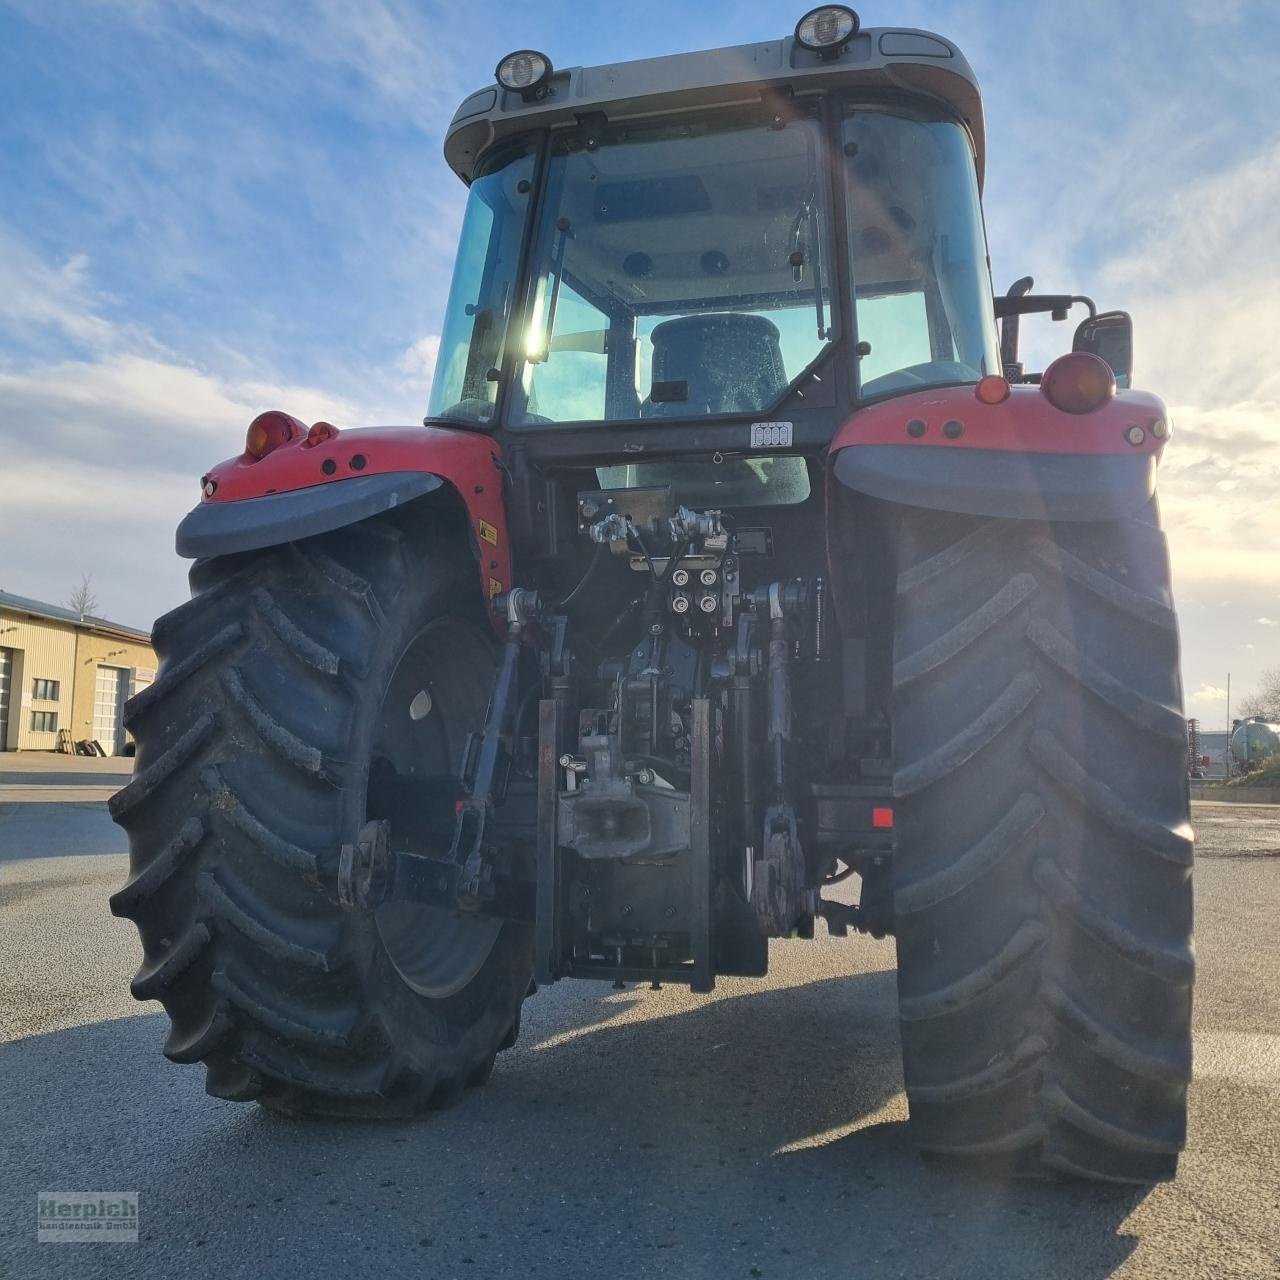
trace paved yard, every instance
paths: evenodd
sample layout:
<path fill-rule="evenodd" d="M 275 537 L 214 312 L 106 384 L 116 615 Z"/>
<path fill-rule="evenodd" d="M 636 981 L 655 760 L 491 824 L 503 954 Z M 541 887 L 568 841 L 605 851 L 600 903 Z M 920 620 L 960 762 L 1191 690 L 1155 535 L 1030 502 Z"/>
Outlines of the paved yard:
<path fill-rule="evenodd" d="M 982 1182 L 921 1161 L 909 1150 L 896 1035 L 892 944 L 860 939 L 775 943 L 767 981 L 721 980 L 713 997 L 562 982 L 529 1002 L 520 1046 L 501 1057 L 491 1084 L 455 1109 L 407 1124 L 300 1123 L 206 1097 L 200 1069 L 173 1067 L 160 1057 L 164 1017 L 126 994 L 139 955 L 133 927 L 108 915 L 106 896 L 125 879 L 124 841 L 100 804 L 20 799 L 22 787 L 100 785 L 92 770 L 50 776 L 31 769 L 0 775 L 0 1042 L 4 1140 L 0 1145 L 0 1275 L 153 1277 L 348 1276 L 615 1278 L 872 1277 L 1093 1280 L 1102 1277 L 1280 1277 L 1280 810 L 1199 805 L 1197 1056 L 1190 1143 L 1178 1182 L 1151 1190 Z M 139 1190 L 141 1243 L 51 1247 L 35 1243 L 36 1192 L 61 1189 Z"/>

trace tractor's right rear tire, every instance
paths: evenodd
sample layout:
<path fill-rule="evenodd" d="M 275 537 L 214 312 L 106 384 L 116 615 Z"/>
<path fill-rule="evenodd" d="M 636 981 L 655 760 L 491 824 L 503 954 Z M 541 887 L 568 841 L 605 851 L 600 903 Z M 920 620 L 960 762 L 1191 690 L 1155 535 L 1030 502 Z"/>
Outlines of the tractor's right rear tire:
<path fill-rule="evenodd" d="M 493 674 L 494 642 L 479 599 L 474 560 L 443 519 L 410 510 L 291 545 L 196 564 L 192 571 L 193 599 L 157 622 L 153 639 L 161 660 L 157 681 L 130 702 L 125 717 L 139 744 L 135 777 L 112 801 L 113 816 L 129 833 L 132 876 L 112 900 L 112 910 L 136 922 L 145 957 L 131 988 L 138 1000 L 160 999 L 171 1021 L 163 1052 L 176 1063 L 204 1063 L 208 1093 L 294 1113 L 388 1117 L 446 1105 L 490 1075 L 496 1051 L 513 1042 L 533 971 L 530 927 L 390 902 L 373 911 L 345 911 L 337 903 L 338 854 L 370 817 L 391 817 L 398 848 L 446 849 L 453 810 L 447 776 L 458 771 L 466 734 L 482 725 Z M 444 804 L 424 807 L 417 778 L 444 779 Z M 414 812 L 396 813 L 397 797 L 408 796 Z"/>
<path fill-rule="evenodd" d="M 1104 524 L 1049 524 L 983 519 L 905 508 L 896 511 L 897 580 L 894 675 L 895 909 L 904 1069 L 913 1137 L 923 1151 L 976 1159 L 1027 1174 L 1055 1172 L 1141 1184 L 1173 1176 L 1185 1136 L 1187 1087 L 1191 1072 L 1192 858 L 1176 623 L 1171 600 L 1166 546 L 1152 509 L 1139 518 Z"/>

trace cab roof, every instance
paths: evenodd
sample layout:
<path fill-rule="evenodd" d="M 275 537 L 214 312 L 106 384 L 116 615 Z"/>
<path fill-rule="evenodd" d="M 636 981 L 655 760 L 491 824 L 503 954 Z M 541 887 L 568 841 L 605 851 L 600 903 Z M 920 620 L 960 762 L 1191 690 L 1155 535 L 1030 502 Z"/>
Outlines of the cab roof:
<path fill-rule="evenodd" d="M 779 40 L 589 67 L 574 67 L 553 72 L 544 97 L 526 101 L 520 93 L 494 84 L 473 93 L 461 103 L 445 135 L 444 152 L 448 164 L 469 185 L 479 158 L 494 142 L 534 129 L 573 124 L 581 117 L 603 114 L 610 119 L 656 116 L 706 107 L 753 104 L 788 89 L 796 94 L 842 89 L 903 93 L 944 105 L 966 125 L 973 140 L 979 184 L 984 173 L 985 133 L 980 90 L 970 65 L 956 46 L 940 36 L 915 29 L 869 28 L 861 30 L 837 56 L 824 59 L 788 37 Z"/>

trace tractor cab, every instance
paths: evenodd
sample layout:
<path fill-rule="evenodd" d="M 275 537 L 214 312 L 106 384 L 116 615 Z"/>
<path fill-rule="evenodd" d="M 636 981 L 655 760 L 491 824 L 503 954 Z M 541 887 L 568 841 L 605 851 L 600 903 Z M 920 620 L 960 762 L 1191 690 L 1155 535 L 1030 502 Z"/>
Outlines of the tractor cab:
<path fill-rule="evenodd" d="M 803 463 L 771 453 L 822 447 L 857 404 L 911 390 L 976 382 L 1001 368 L 979 198 L 983 139 L 980 99 L 969 67 L 955 47 L 934 35 L 900 30 L 861 30 L 844 20 L 805 27 L 793 39 L 597 68 L 556 71 L 547 56 L 525 51 L 502 61 L 495 86 L 474 94 L 459 108 L 445 143 L 446 157 L 470 189 L 427 418 L 498 431 L 539 454 L 731 453 L 749 458 L 760 482 L 792 488 Z"/>

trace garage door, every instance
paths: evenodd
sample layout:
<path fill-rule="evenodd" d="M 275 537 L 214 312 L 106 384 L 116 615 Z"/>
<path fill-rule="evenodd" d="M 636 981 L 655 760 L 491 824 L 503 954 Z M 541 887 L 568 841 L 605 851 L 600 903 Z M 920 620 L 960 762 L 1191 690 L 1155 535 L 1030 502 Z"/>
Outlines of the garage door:
<path fill-rule="evenodd" d="M 6 749 L 8 744 L 9 710 L 13 665 L 13 650 L 0 647 L 0 750 Z"/>
<path fill-rule="evenodd" d="M 99 665 L 96 676 L 94 710 L 94 737 L 108 754 L 115 755 L 121 752 L 124 742 L 123 706 L 128 694 L 128 670 L 121 668 Z"/>

